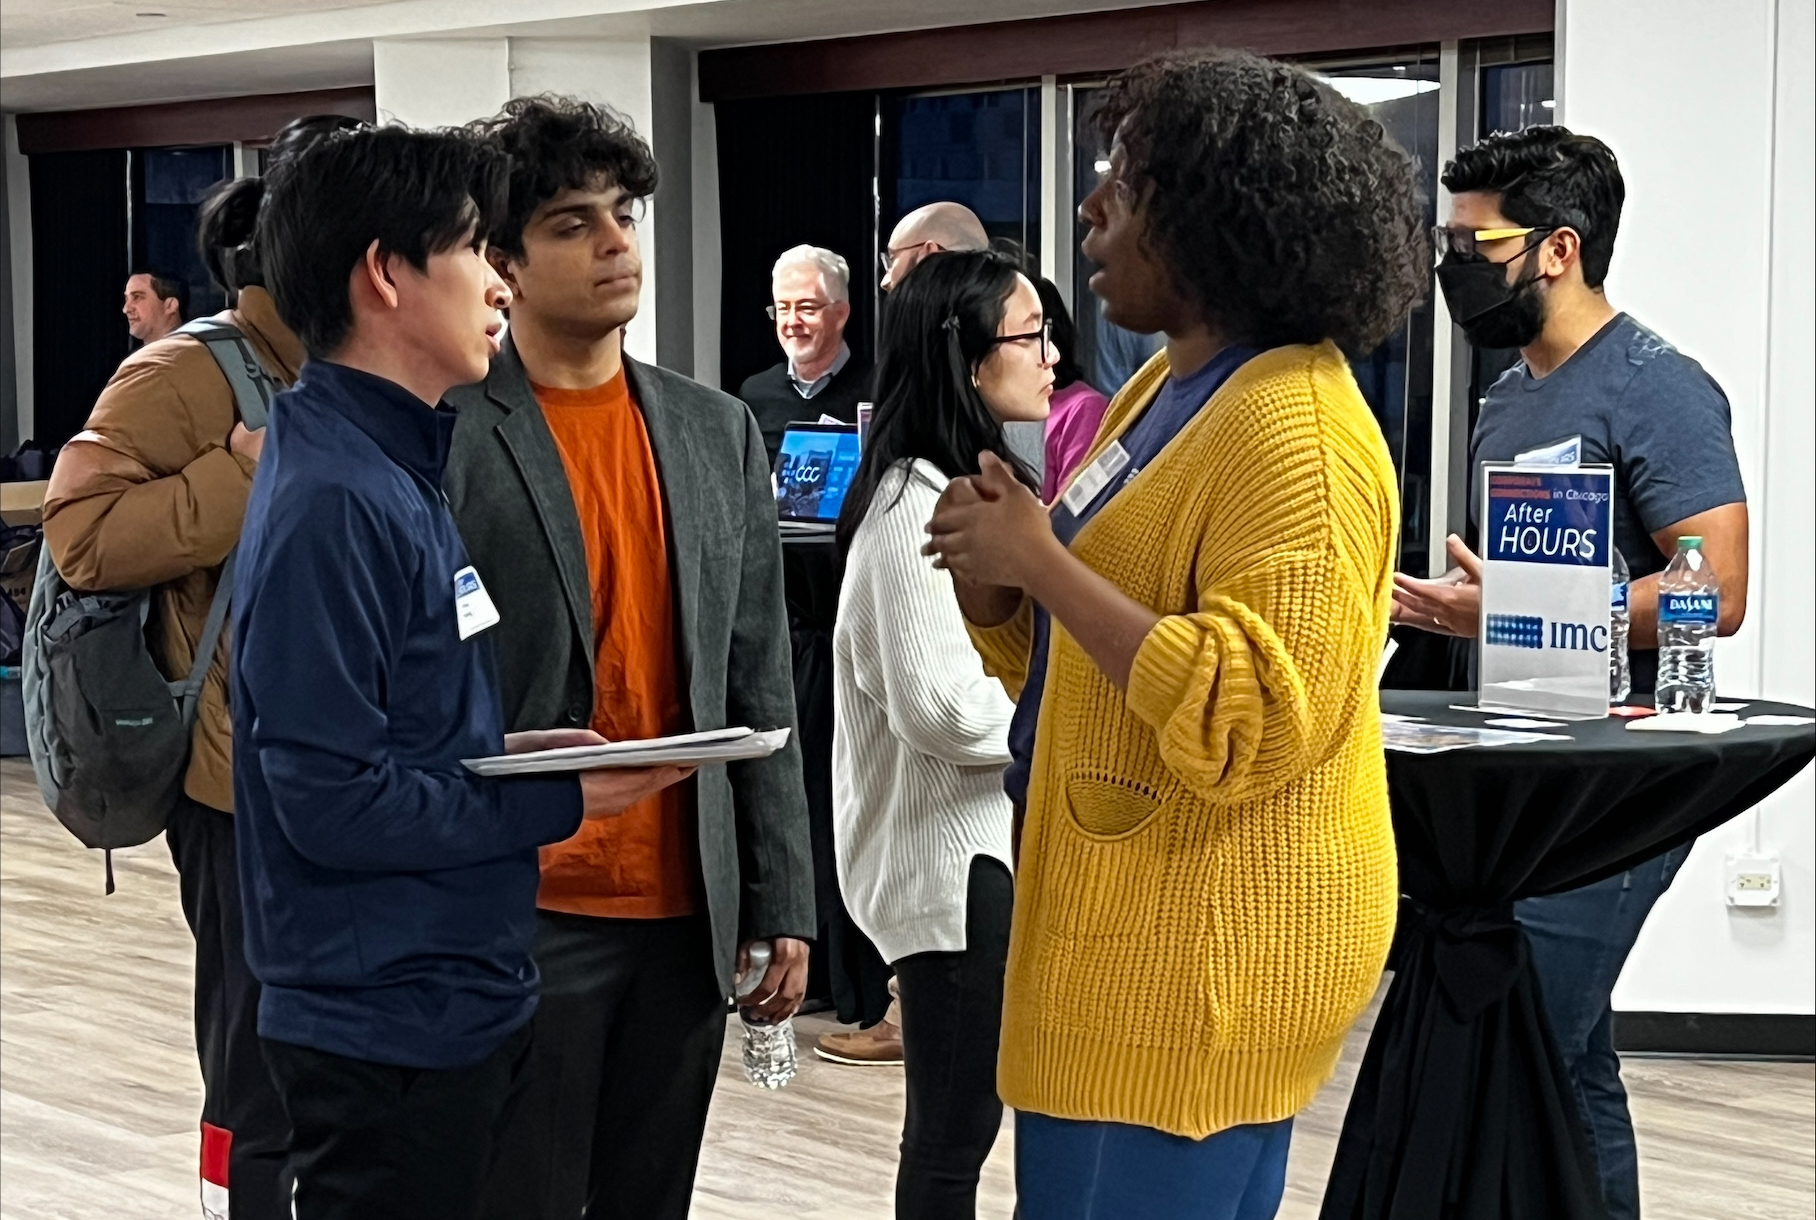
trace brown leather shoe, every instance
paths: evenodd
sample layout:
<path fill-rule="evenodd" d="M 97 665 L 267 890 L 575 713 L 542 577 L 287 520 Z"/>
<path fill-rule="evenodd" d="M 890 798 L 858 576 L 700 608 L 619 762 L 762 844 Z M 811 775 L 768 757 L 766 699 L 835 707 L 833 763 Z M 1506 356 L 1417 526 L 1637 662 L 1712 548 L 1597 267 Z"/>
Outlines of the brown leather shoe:
<path fill-rule="evenodd" d="M 813 1048 L 819 1057 L 835 1063 L 854 1066 L 901 1066 L 905 1058 L 901 1028 L 886 1019 L 866 1029 L 821 1034 Z"/>

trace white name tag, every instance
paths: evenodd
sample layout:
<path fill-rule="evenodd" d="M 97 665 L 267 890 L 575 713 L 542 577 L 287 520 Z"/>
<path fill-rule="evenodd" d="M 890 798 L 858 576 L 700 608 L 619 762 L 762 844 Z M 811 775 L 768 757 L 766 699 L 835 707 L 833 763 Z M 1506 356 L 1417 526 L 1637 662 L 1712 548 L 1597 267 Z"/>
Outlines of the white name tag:
<path fill-rule="evenodd" d="M 1076 476 L 1062 497 L 1062 503 L 1075 516 L 1080 515 L 1130 462 L 1130 456 L 1119 442 L 1113 441 L 1092 464 Z"/>
<path fill-rule="evenodd" d="M 1581 464 L 1581 434 L 1515 456 L 1514 462 L 1518 465 L 1571 466 Z"/>
<path fill-rule="evenodd" d="M 454 578 L 455 605 L 459 636 L 462 641 L 498 623 L 500 617 L 474 567 L 468 566 L 457 572 Z"/>

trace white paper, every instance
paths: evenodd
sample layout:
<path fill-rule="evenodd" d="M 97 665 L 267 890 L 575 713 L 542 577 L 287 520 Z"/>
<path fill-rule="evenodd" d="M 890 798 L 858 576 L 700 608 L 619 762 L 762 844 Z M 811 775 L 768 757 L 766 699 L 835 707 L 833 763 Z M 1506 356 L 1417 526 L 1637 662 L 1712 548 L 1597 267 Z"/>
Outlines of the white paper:
<path fill-rule="evenodd" d="M 1498 717 L 1487 719 L 1484 723 L 1490 726 L 1511 729 L 1543 729 L 1567 727 L 1564 722 L 1520 717 Z"/>
<path fill-rule="evenodd" d="M 1787 727 L 1816 723 L 1816 717 L 1775 714 L 1763 714 L 1746 718 L 1745 723 L 1750 726 Z"/>
<path fill-rule="evenodd" d="M 1534 743 L 1547 740 L 1569 740 L 1567 735 L 1520 732 L 1497 729 L 1444 725 L 1402 720 L 1383 723 L 1383 744 L 1385 749 L 1414 754 L 1435 754 L 1457 749 Z"/>
<path fill-rule="evenodd" d="M 1717 713 L 1692 714 L 1686 713 L 1663 713 L 1650 717 L 1629 721 L 1626 727 L 1629 731 L 1652 732 L 1679 732 L 1705 734 L 1721 734 L 1742 728 L 1746 722 L 1733 714 Z"/>
<path fill-rule="evenodd" d="M 615 742 L 461 760 L 468 769 L 483 776 L 505 776 L 616 768 L 634 768 L 658 766 L 693 766 L 766 757 L 781 749 L 788 741 L 790 729 L 759 732 L 739 727 L 662 738 Z"/>

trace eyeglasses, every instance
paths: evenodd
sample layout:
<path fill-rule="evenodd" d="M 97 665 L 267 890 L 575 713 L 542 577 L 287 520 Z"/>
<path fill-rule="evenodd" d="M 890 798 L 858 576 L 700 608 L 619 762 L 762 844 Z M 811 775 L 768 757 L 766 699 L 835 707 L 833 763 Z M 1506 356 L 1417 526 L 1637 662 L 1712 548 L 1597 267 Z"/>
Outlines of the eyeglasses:
<path fill-rule="evenodd" d="M 831 302 L 809 301 L 800 302 L 783 302 L 772 304 L 766 307 L 765 312 L 772 321 L 780 318 L 793 317 L 801 321 L 810 322 L 831 306 Z"/>
<path fill-rule="evenodd" d="M 1485 258 L 1479 248 L 1482 243 L 1496 242 L 1526 236 L 1537 233 L 1549 234 L 1562 226 L 1529 226 L 1479 230 L 1461 229 L 1438 225 L 1432 229 L 1434 259 L 1440 261 L 1448 254 L 1453 253 L 1463 258 Z"/>
<path fill-rule="evenodd" d="M 991 339 L 988 346 L 993 347 L 1005 344 L 1031 342 L 1038 340 L 1041 364 L 1045 364 L 1051 362 L 1053 347 L 1052 336 L 1053 322 L 1049 319 L 1042 322 L 1041 328 L 1037 331 L 1005 336 L 998 336 Z"/>
<path fill-rule="evenodd" d="M 886 274 L 891 271 L 898 255 L 908 250 L 916 248 L 924 243 L 913 243 L 901 247 L 887 248 L 879 252 L 881 270 Z"/>

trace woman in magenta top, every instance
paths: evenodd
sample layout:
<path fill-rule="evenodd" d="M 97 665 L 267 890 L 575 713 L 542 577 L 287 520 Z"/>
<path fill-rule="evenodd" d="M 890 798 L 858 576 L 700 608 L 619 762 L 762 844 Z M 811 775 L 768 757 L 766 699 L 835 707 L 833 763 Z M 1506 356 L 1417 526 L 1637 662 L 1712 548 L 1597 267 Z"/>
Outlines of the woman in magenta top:
<path fill-rule="evenodd" d="M 1043 502 L 1051 503 L 1089 450 L 1108 407 L 1108 399 L 1087 382 L 1073 355 L 1076 348 L 1074 324 L 1058 289 L 1051 281 L 1043 278 L 1036 281 L 1046 319 L 1052 324 L 1052 338 L 1062 357 L 1054 369 L 1055 378 L 1044 442 L 1044 473 L 1040 492 Z"/>

